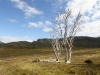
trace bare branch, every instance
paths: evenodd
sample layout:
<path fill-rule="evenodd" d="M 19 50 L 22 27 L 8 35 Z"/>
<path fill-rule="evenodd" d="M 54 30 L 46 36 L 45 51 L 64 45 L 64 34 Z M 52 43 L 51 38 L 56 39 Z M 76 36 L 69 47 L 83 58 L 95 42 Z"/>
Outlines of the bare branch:
<path fill-rule="evenodd" d="M 71 13 L 72 11 L 68 9 L 68 11 L 63 13 L 58 12 L 57 15 L 57 17 L 52 19 L 54 20 L 54 24 L 57 26 L 53 27 L 53 32 L 54 36 L 52 38 L 52 46 L 55 53 L 56 58 L 59 59 L 59 55 L 61 52 L 62 51 L 63 51 L 65 59 L 65 62 L 70 62 L 71 56 L 71 52 L 73 45 L 73 43 L 75 35 L 80 28 L 80 23 L 81 25 L 82 20 L 80 20 L 82 16 L 80 12 L 79 10 L 79 12 L 75 19 L 74 20 L 73 24 L 69 24 L 69 19 L 71 19 Z M 62 39 L 63 40 L 59 41 L 60 37 Z M 64 25 L 62 28 L 62 23 Z"/>

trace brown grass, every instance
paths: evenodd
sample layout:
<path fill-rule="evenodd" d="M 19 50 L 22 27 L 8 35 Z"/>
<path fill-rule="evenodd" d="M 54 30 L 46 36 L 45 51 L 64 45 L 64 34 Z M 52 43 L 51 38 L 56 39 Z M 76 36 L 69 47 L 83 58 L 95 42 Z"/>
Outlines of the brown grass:
<path fill-rule="evenodd" d="M 73 63 L 69 64 L 64 63 L 63 58 L 62 56 L 61 59 L 61 63 L 51 62 L 31 62 L 36 59 L 35 58 L 34 54 L 38 56 L 38 58 L 42 60 L 44 59 L 48 59 L 50 57 L 54 59 L 54 55 L 52 50 L 50 49 L 18 49 L 20 50 L 14 49 L 6 49 L 0 50 L 0 75 L 100 75 L 100 51 L 99 47 L 98 49 L 94 48 L 96 49 L 83 49 L 75 48 L 73 49 L 72 58 L 72 62 Z M 89 59 L 93 61 L 95 63 L 93 64 L 87 64 L 83 62 L 86 60 Z"/>

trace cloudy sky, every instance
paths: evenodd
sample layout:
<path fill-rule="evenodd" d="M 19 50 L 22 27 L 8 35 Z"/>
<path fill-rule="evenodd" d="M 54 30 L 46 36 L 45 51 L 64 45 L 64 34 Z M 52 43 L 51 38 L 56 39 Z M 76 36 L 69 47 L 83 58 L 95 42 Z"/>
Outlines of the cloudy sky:
<path fill-rule="evenodd" d="M 100 0 L 0 0 L 0 41 L 7 43 L 7 42 L 18 41 L 29 41 L 31 42 L 40 38 L 49 38 L 50 36 L 48 32 L 52 29 L 48 28 L 53 26 L 52 21 L 52 17 L 54 17 L 56 12 L 59 10 L 63 11 L 68 9 L 69 7 L 72 11 L 72 16 L 76 16 L 80 10 L 81 8 L 81 12 L 84 17 L 84 22 L 83 26 L 85 26 L 81 29 L 82 30 L 75 35 L 80 36 L 87 36 L 96 37 L 100 36 Z"/>

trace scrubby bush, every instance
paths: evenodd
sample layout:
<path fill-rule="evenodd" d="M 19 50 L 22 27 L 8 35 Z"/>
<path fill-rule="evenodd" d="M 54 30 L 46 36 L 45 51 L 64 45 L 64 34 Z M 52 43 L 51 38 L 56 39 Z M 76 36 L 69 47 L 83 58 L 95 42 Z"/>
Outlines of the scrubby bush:
<path fill-rule="evenodd" d="M 89 59 L 88 59 L 84 61 L 86 62 L 85 63 L 89 64 L 93 64 L 93 61 Z"/>

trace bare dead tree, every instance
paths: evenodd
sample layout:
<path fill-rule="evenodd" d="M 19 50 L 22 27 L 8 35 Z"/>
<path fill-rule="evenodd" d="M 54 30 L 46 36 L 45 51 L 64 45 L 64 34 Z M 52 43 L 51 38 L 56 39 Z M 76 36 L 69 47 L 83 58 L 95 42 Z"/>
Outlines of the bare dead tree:
<path fill-rule="evenodd" d="M 68 9 L 68 11 L 63 13 L 58 13 L 56 18 L 54 18 L 54 21 L 55 27 L 53 27 L 53 33 L 57 33 L 53 36 L 52 42 L 52 46 L 55 53 L 56 59 L 59 60 L 59 55 L 61 52 L 62 50 L 64 54 L 64 58 L 66 63 L 70 63 L 71 62 L 71 58 L 73 43 L 75 35 L 80 28 L 80 25 L 82 21 L 81 19 L 82 15 L 81 16 L 80 11 L 78 14 L 74 20 L 75 21 L 70 21 L 71 17 L 71 10 Z M 61 40 L 63 41 L 59 41 L 59 38 L 63 39 Z M 71 24 L 68 22 L 73 22 Z M 56 36 L 56 38 L 53 37 Z"/>
<path fill-rule="evenodd" d="M 61 44 L 60 44 L 60 41 L 59 38 L 55 38 L 54 35 L 52 35 L 52 40 L 51 40 L 52 47 L 56 58 L 56 62 L 60 62 L 59 59 L 61 53 Z M 52 33 L 53 34 L 53 33 Z"/>

